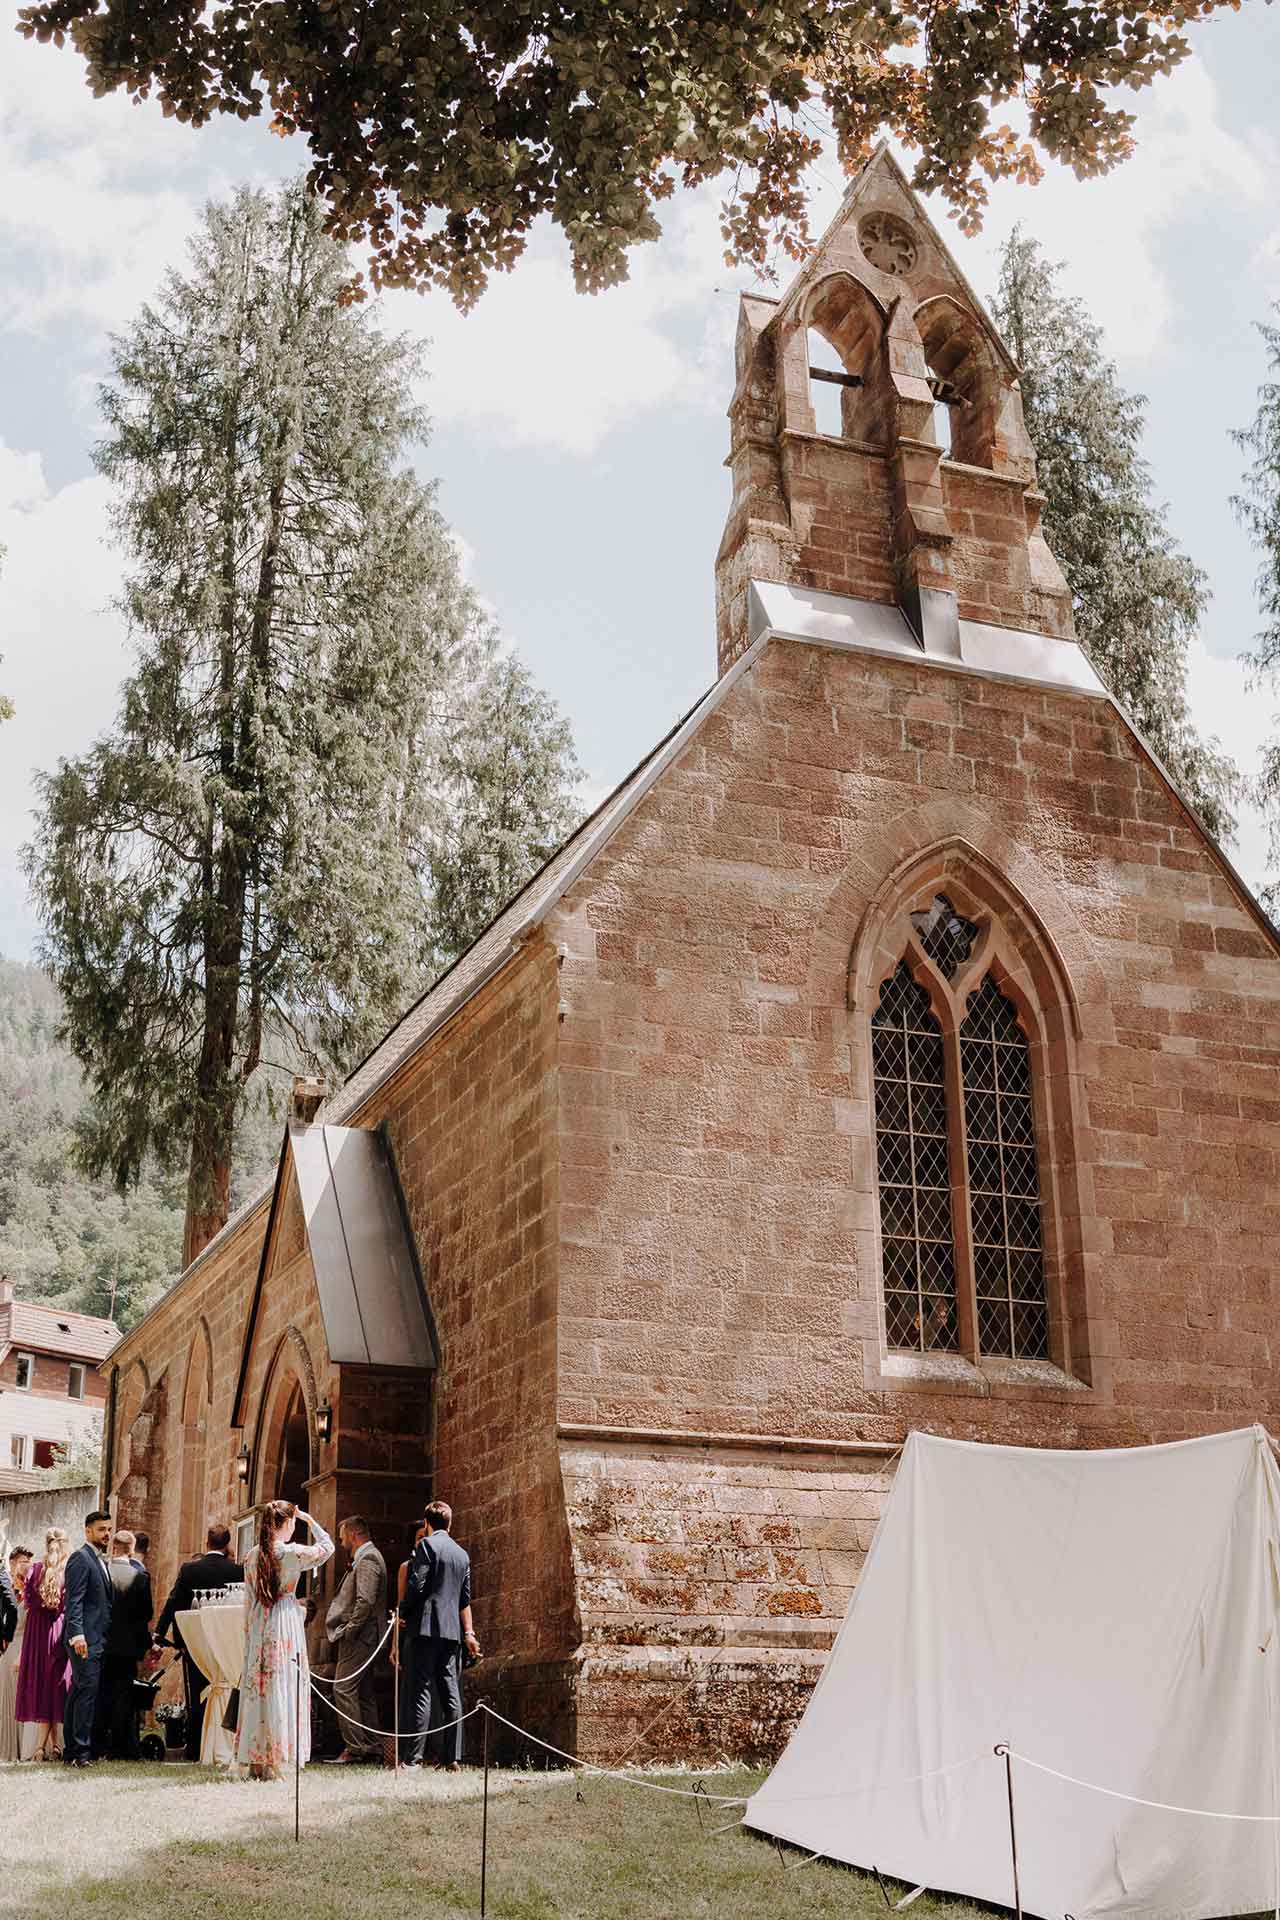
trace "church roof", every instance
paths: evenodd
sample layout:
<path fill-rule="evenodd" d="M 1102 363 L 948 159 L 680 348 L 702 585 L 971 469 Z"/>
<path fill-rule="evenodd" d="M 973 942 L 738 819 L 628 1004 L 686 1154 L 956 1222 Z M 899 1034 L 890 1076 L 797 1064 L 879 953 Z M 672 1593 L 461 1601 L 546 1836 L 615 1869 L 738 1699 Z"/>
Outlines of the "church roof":
<path fill-rule="evenodd" d="M 937 668 L 1039 686 L 1055 686 L 1100 699 L 1114 710 L 1194 825 L 1208 842 L 1260 930 L 1280 946 L 1280 936 L 1251 889 L 1200 820 L 1192 804 L 1120 702 L 1108 692 L 1077 645 L 968 621 L 961 622 L 960 646 L 955 656 L 937 655 L 911 631 L 897 607 L 754 580 L 750 584 L 750 645 L 510 901 L 473 943 L 436 981 L 356 1068 L 316 1116 L 327 1131 L 353 1119 L 368 1100 L 502 968 L 589 865 L 771 642 L 782 641 L 892 653 L 929 662 Z M 214 1253 L 272 1193 L 272 1218 L 280 1195 L 279 1175 L 254 1192 L 190 1265 L 188 1273 Z M 149 1313 L 125 1339 L 131 1340 L 150 1317 Z M 168 1294 L 150 1311 L 160 1311 Z"/>
<path fill-rule="evenodd" d="M 439 1352 L 434 1323 L 388 1145 L 377 1131 L 324 1124 L 307 1126 L 290 1122 L 282 1148 L 253 1299 L 246 1327 L 232 1425 L 241 1424 L 241 1407 L 262 1292 L 274 1250 L 274 1231 L 294 1171 L 329 1355 L 333 1363 L 426 1370 L 436 1366 Z"/>

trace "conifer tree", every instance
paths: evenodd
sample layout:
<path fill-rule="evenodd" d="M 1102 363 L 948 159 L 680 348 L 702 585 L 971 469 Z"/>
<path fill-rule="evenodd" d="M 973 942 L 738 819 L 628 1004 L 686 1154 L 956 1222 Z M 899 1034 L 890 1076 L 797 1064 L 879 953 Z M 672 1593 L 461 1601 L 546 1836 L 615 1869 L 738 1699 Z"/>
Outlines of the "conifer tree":
<path fill-rule="evenodd" d="M 128 564 L 122 605 L 138 647 L 113 731 L 42 781 L 42 810 L 26 863 L 47 926 L 42 955 L 64 996 L 66 1037 L 89 1077 L 94 1104 L 81 1129 L 84 1166 L 129 1185 L 150 1154 L 188 1165 L 184 1265 L 227 1218 L 237 1116 L 275 1040 L 305 1061 L 341 1073 L 422 988 L 425 968 L 450 944 L 434 930 L 421 853 L 448 833 L 450 719 L 495 671 L 496 638 L 461 576 L 454 544 L 432 497 L 405 462 L 428 426 L 411 393 L 419 356 L 338 296 L 349 265 L 307 192 L 297 183 L 272 197 L 250 192 L 208 210 L 185 274 L 174 272 L 115 350 L 96 465 L 114 486 L 113 527 Z M 575 770 L 561 730 L 536 776 L 550 816 Z"/>
<path fill-rule="evenodd" d="M 1015 229 L 1005 246 L 992 314 L 1019 367 L 1026 423 L 1036 452 L 1045 536 L 1071 587 L 1077 634 L 1100 676 L 1129 712 L 1212 833 L 1229 842 L 1236 824 L 1230 808 L 1241 787 L 1240 773 L 1215 740 L 1200 736 L 1190 710 L 1186 658 L 1208 599 L 1204 575 L 1178 547 L 1167 525 L 1166 509 L 1152 499 L 1150 472 L 1140 452 L 1147 400 L 1123 389 L 1097 326 L 1081 302 L 1060 290 L 1059 268 L 1045 259 L 1036 242 Z"/>
<path fill-rule="evenodd" d="M 1256 635 L 1254 649 L 1244 657 L 1258 683 L 1274 689 L 1280 676 L 1280 325 L 1262 322 L 1258 327 L 1266 348 L 1268 374 L 1259 391 L 1258 408 L 1251 426 L 1232 435 L 1236 442 L 1251 459 L 1245 475 L 1245 492 L 1232 501 L 1260 556 L 1255 587 L 1264 624 Z M 1255 792 L 1266 816 L 1269 832 L 1269 863 L 1272 869 L 1280 868 L 1280 738 L 1273 738 L 1265 746 Z M 1273 917 L 1280 913 L 1280 879 L 1273 877 L 1262 895 Z M 1279 302 L 1274 310 L 1280 319 Z"/>

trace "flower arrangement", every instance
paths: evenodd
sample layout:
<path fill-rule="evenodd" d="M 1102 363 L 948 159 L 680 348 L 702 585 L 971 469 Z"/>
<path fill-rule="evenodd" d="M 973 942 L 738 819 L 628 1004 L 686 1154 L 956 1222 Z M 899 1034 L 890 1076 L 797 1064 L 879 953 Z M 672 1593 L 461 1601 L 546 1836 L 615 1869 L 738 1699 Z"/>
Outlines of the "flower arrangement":
<path fill-rule="evenodd" d="M 155 1718 L 161 1722 L 176 1722 L 185 1720 L 185 1707 L 181 1702 L 171 1701 L 159 1705 L 155 1711 Z"/>

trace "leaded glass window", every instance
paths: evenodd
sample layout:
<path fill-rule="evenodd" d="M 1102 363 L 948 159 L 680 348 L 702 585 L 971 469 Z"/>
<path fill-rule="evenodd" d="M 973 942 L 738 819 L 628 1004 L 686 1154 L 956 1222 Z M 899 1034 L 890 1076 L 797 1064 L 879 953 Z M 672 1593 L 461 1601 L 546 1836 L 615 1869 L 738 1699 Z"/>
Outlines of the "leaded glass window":
<path fill-rule="evenodd" d="M 927 1351 L 955 1349 L 957 1343 L 956 1280 L 942 1034 L 925 990 L 918 985 L 904 962 L 884 984 L 872 1023 L 876 1105 L 877 1165 L 881 1212 L 887 1334 L 890 1347 Z"/>
<path fill-rule="evenodd" d="M 983 930 L 940 895 L 911 918 L 910 952 L 883 983 L 871 1028 L 886 1335 L 891 1350 L 1044 1359 L 1050 1355 L 1049 1315 L 1033 1097 L 1031 1046 L 1015 1007 L 990 972 L 975 983 L 972 965 Z M 921 984 L 928 965 L 932 985 Z"/>
<path fill-rule="evenodd" d="M 979 1349 L 988 1353 L 1041 1358 L 1048 1354 L 1048 1328 L 1040 1201 L 1032 1103 L 1030 1051 L 1015 1010 L 989 973 L 971 998 L 960 1031 L 960 1043 Z"/>

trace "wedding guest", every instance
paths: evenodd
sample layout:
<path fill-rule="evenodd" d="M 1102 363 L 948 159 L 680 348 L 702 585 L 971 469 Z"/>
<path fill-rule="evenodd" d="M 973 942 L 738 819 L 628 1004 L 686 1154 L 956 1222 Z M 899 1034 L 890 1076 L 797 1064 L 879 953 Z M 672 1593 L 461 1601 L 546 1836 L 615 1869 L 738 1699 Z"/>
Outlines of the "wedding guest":
<path fill-rule="evenodd" d="M 64 1636 L 71 1659 L 71 1678 L 64 1715 L 63 1760 L 67 1765 L 84 1769 L 94 1760 L 93 1737 L 106 1645 L 114 1604 L 114 1592 L 108 1571 L 106 1552 L 112 1530 L 111 1514 L 96 1509 L 84 1518 L 85 1541 L 67 1560 L 65 1582 Z"/>
<path fill-rule="evenodd" d="M 244 1578 L 244 1567 L 231 1558 L 231 1530 L 218 1524 L 207 1529 L 205 1554 L 182 1564 L 155 1628 L 155 1645 L 167 1644 L 170 1631 L 181 1654 L 186 1708 L 185 1730 L 185 1759 L 199 1762 L 203 1715 L 202 1696 L 206 1687 L 204 1675 L 185 1647 L 175 1616 L 193 1607 L 196 1593 L 240 1584 Z"/>
<path fill-rule="evenodd" d="M 14 1631 L 0 1660 L 0 1762 L 21 1759 L 20 1739 L 16 1713 L 17 1681 L 22 1649 L 25 1615 L 25 1580 L 33 1557 L 30 1549 L 18 1546 L 9 1554 L 7 1574 L 14 1599 Z"/>
<path fill-rule="evenodd" d="M 123 1528 L 115 1533 L 107 1569 L 113 1591 L 113 1606 L 105 1647 L 94 1740 L 95 1751 L 117 1759 L 140 1759 L 134 1686 L 139 1662 L 151 1647 L 152 1590 L 149 1575 L 139 1567 L 133 1556 L 134 1536 Z"/>
<path fill-rule="evenodd" d="M 0 1560 L 0 1656 L 4 1653 L 11 1642 L 17 1629 L 18 1613 L 17 1600 L 7 1565 Z"/>
<path fill-rule="evenodd" d="M 414 1547 L 401 1615 L 409 1630 L 411 1726 L 420 1737 L 409 1749 L 407 1765 L 421 1765 L 431 1729 L 442 1729 L 437 1738 L 437 1765 L 453 1773 L 460 1770 L 463 1746 L 461 1676 L 462 1645 L 476 1656 L 479 1650 L 472 1619 L 469 1556 L 451 1537 L 452 1510 L 444 1501 L 434 1501 L 424 1511 L 425 1537 Z"/>
<path fill-rule="evenodd" d="M 305 1640 L 305 1614 L 296 1597 L 297 1580 L 305 1570 L 323 1565 L 334 1553 L 334 1543 L 316 1520 L 290 1502 L 270 1501 L 262 1508 L 257 1545 L 245 1556 L 245 1652 L 240 1691 L 237 1760 L 254 1778 L 271 1779 L 310 1759 L 310 1673 Z M 311 1528 L 312 1546 L 291 1545 L 298 1520 Z M 298 1741 L 298 1697 L 308 1704 L 300 1716 L 300 1737 Z"/>
<path fill-rule="evenodd" d="M 150 1544 L 149 1536 L 145 1533 L 140 1531 L 135 1533 L 134 1538 L 135 1543 L 132 1557 L 133 1563 L 140 1571 L 147 1572 L 146 1557 L 149 1552 Z"/>
<path fill-rule="evenodd" d="M 349 1557 L 349 1568 L 326 1615 L 326 1636 L 338 1651 L 333 1694 L 345 1743 L 335 1765 L 378 1761 L 381 1757 L 381 1735 L 369 1730 L 375 1726 L 376 1704 L 372 1658 L 383 1636 L 386 1611 L 387 1573 L 384 1558 L 372 1541 L 367 1523 L 359 1516 L 351 1516 L 339 1523 L 338 1540 Z"/>
<path fill-rule="evenodd" d="M 398 1657 L 396 1642 L 393 1638 L 389 1657 L 395 1673 L 395 1683 L 399 1697 L 399 1725 L 407 1731 L 411 1726 L 411 1697 L 407 1634 L 402 1630 L 399 1640 L 404 1651 L 402 1657 Z M 396 1583 L 397 1611 L 403 1619 L 404 1602 L 411 1561 L 411 1557 L 399 1564 Z M 389 1766 L 395 1765 L 395 1741 L 393 1736 L 386 1744 L 384 1763 Z M 427 1529 L 425 1522 L 419 1525 L 414 1536 L 414 1548 L 426 1537 Z"/>
<path fill-rule="evenodd" d="M 44 1556 L 30 1567 L 25 1584 L 26 1615 L 15 1712 L 20 1727 L 21 1757 L 24 1761 L 56 1759 L 61 1752 L 63 1719 L 69 1679 L 69 1665 L 63 1636 L 64 1614 L 64 1585 L 67 1557 L 67 1533 L 57 1526 L 47 1531 Z"/>

